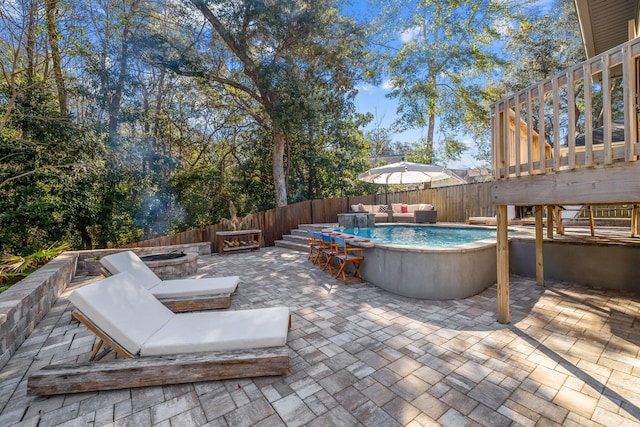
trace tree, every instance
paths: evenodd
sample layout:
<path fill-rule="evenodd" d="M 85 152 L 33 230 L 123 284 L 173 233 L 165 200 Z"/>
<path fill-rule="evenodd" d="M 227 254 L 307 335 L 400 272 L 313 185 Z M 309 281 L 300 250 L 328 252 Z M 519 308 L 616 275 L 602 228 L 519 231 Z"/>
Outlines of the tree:
<path fill-rule="evenodd" d="M 311 1 L 305 0 L 248 0 L 233 2 L 214 0 L 190 0 L 211 28 L 209 32 L 198 29 L 192 32 L 199 37 L 189 45 L 184 45 L 169 58 L 162 59 L 165 65 L 178 74 L 205 79 L 233 97 L 259 125 L 269 132 L 272 173 L 276 207 L 287 205 L 287 189 L 285 159 L 287 135 L 293 123 L 298 123 L 316 103 L 307 101 L 304 96 L 313 92 L 307 83 L 312 73 L 312 80 L 322 79 L 331 83 L 342 96 L 352 88 L 357 69 L 350 54 L 362 48 L 363 38 L 354 23 L 339 14 L 334 0 Z M 193 21 L 192 16 L 186 12 L 185 19 Z M 167 41 L 166 45 L 175 45 L 177 40 Z M 179 25 L 189 25 L 186 20 Z"/>
<path fill-rule="evenodd" d="M 514 10 L 508 6 L 507 2 L 490 0 L 410 0 L 384 3 L 376 27 L 383 29 L 376 34 L 380 50 L 381 73 L 388 76 L 393 88 L 389 96 L 399 100 L 397 124 L 400 129 L 427 127 L 424 153 L 434 153 L 434 137 L 437 125 L 448 141 L 452 140 L 458 131 L 468 132 L 488 124 L 488 114 L 486 107 L 487 94 L 483 88 L 484 79 L 489 78 L 494 68 L 502 63 L 493 44 L 501 38 L 500 30 L 515 16 Z M 449 144 L 449 148 L 462 149 L 463 144 Z"/>

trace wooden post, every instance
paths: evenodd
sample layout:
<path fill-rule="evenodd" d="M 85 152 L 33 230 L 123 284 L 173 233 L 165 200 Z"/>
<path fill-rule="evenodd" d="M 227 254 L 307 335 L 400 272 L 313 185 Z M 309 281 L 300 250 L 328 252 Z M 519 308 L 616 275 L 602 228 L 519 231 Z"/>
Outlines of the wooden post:
<path fill-rule="evenodd" d="M 544 262 L 543 239 L 543 220 L 542 216 L 543 212 L 543 206 L 534 206 L 535 214 L 535 244 L 536 276 L 536 281 L 538 286 L 544 286 Z"/>
<path fill-rule="evenodd" d="M 556 222 L 556 230 L 557 234 L 562 235 L 564 235 L 564 232 L 562 215 L 560 206 L 555 205 L 557 206 L 554 206 L 554 218 Z"/>
<path fill-rule="evenodd" d="M 548 205 L 546 211 L 547 209 L 547 238 L 552 239 L 553 239 L 553 230 L 554 216 L 554 212 L 553 205 Z"/>
<path fill-rule="evenodd" d="M 632 204 L 631 221 L 631 237 L 635 237 L 640 235 L 640 206 L 636 204 Z"/>
<path fill-rule="evenodd" d="M 509 253 L 508 230 L 508 209 L 506 205 L 496 206 L 497 226 L 497 274 L 498 322 L 505 324 L 510 323 L 509 302 Z"/>
<path fill-rule="evenodd" d="M 588 207 L 589 218 L 590 230 L 590 235 L 593 237 L 595 234 L 595 227 L 593 211 L 593 207 L 594 206 L 590 205 Z"/>

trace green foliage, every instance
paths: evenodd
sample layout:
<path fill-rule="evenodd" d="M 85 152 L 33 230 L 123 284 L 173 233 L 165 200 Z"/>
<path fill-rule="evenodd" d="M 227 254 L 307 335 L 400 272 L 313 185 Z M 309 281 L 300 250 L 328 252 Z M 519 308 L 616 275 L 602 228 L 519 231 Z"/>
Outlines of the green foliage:
<path fill-rule="evenodd" d="M 43 249 L 25 256 L 13 255 L 5 255 L 0 258 L 0 292 L 4 291 L 14 283 L 22 278 L 27 276 L 32 272 L 52 259 L 70 247 L 67 243 L 56 243 L 45 249 Z"/>

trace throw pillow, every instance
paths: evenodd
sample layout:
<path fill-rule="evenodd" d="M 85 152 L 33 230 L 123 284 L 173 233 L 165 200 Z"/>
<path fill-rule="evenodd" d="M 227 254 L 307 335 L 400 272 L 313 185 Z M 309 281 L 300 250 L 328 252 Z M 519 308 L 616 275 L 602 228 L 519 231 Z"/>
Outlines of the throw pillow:
<path fill-rule="evenodd" d="M 359 210 L 359 209 L 358 205 L 351 205 L 351 211 L 354 212 L 358 212 Z"/>
<path fill-rule="evenodd" d="M 408 206 L 406 205 L 402 205 L 401 208 L 401 213 L 408 213 Z"/>
<path fill-rule="evenodd" d="M 367 210 L 361 202 L 359 205 L 358 203 L 358 211 L 356 212 L 361 212 L 366 213 L 367 211 Z"/>
<path fill-rule="evenodd" d="M 390 208 L 386 205 L 380 205 L 379 210 L 380 213 L 386 213 L 388 212 L 388 208 Z"/>
<path fill-rule="evenodd" d="M 401 213 L 401 206 L 403 206 L 399 203 L 394 203 L 390 206 L 392 206 L 392 211 L 395 213 Z"/>

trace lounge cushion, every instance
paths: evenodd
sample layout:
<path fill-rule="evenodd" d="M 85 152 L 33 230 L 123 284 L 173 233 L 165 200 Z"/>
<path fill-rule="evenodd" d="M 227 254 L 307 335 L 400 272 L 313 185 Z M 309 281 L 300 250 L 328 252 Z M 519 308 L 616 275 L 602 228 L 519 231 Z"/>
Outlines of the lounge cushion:
<path fill-rule="evenodd" d="M 167 308 L 128 273 L 121 273 L 104 279 L 74 290 L 69 296 L 70 302 L 105 333 L 130 353 L 136 355 L 144 343 L 176 315 Z"/>
<path fill-rule="evenodd" d="M 185 279 L 165 280 L 148 290 L 158 299 L 168 298 L 193 297 L 200 297 L 212 294 L 230 294 L 236 291 L 239 280 L 239 276 L 228 276 L 224 277 L 209 278 L 193 279 Z"/>
<path fill-rule="evenodd" d="M 115 274 L 127 272 L 146 288 L 149 289 L 160 283 L 162 281 L 133 251 L 124 251 L 103 257 L 99 260 L 100 264 L 104 266 L 111 274 Z"/>
<path fill-rule="evenodd" d="M 144 343 L 140 352 L 142 356 L 153 356 L 169 354 L 214 351 L 234 350 L 282 346 L 286 344 L 288 328 L 289 311 L 287 307 L 277 307 L 249 310 L 217 312 L 200 312 L 180 314 L 171 319 L 165 326 Z"/>

